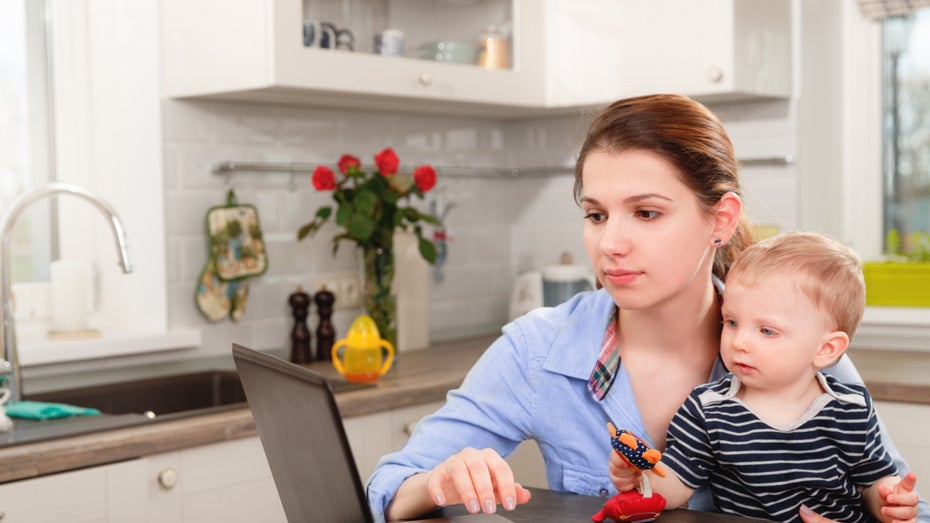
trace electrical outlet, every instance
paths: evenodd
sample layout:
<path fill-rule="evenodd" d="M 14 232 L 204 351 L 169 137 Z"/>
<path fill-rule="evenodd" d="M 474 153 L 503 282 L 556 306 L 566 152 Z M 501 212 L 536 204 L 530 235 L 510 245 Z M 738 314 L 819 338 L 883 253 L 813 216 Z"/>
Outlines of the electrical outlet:
<path fill-rule="evenodd" d="M 353 275 L 346 275 L 341 278 L 340 283 L 340 291 L 341 297 L 344 303 L 343 305 L 345 308 L 362 307 L 362 294 L 361 283 L 358 277 Z"/>
<path fill-rule="evenodd" d="M 335 298 L 334 309 L 345 309 L 361 307 L 362 303 L 361 283 L 358 276 L 350 273 L 344 273 L 320 278 L 317 282 L 316 290 L 320 290 L 325 287 L 329 291 L 333 293 Z"/>

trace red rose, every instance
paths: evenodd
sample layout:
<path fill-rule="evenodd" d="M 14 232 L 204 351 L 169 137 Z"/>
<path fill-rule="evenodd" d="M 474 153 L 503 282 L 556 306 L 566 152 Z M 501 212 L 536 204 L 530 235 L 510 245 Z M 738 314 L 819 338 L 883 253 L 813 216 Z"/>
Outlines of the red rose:
<path fill-rule="evenodd" d="M 333 190 L 336 186 L 334 172 L 328 167 L 320 164 L 314 171 L 312 175 L 312 183 L 316 190 L 321 191 Z"/>
<path fill-rule="evenodd" d="M 435 170 L 429 165 L 418 166 L 414 171 L 413 178 L 418 188 L 423 192 L 427 192 L 435 186 L 437 176 Z"/>
<path fill-rule="evenodd" d="M 389 176 L 396 173 L 399 165 L 399 160 L 395 152 L 391 148 L 387 148 L 375 155 L 375 162 L 379 172 L 383 176 Z"/>
<path fill-rule="evenodd" d="M 338 163 L 338 168 L 343 174 L 347 174 L 349 169 L 355 167 L 357 170 L 360 166 L 360 160 L 353 156 L 346 154 L 341 157 Z"/>

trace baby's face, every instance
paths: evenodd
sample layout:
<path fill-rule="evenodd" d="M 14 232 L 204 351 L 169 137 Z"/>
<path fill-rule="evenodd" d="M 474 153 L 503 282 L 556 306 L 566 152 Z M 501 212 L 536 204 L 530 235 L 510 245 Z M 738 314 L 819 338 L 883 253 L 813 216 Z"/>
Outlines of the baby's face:
<path fill-rule="evenodd" d="M 764 278 L 748 287 L 738 280 L 727 281 L 722 309 L 723 323 L 721 339 L 721 355 L 726 366 L 748 387 L 783 390 L 809 381 L 820 368 L 814 364 L 815 358 L 833 330 L 831 318 L 802 293 L 794 279 L 789 277 Z"/>

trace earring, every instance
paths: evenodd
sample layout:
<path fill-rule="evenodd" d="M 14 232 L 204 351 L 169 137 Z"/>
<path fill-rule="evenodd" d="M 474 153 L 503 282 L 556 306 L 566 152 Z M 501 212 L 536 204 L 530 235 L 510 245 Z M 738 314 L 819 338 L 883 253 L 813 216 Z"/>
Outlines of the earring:
<path fill-rule="evenodd" d="M 721 247 L 723 243 L 721 239 L 719 238 L 718 238 L 714 240 L 714 246 L 719 248 L 720 247 Z"/>

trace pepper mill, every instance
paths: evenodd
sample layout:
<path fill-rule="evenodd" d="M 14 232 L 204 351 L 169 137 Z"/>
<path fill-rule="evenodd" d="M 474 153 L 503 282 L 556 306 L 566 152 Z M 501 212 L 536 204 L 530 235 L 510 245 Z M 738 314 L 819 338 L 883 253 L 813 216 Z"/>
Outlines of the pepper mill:
<path fill-rule="evenodd" d="M 314 295 L 314 301 L 317 306 L 317 310 L 319 317 L 319 321 L 316 334 L 317 344 L 317 360 L 331 360 L 331 351 L 335 342 L 336 332 L 331 320 L 335 299 L 335 295 L 324 287 Z"/>
<path fill-rule="evenodd" d="M 311 301 L 310 296 L 305 293 L 299 285 L 297 290 L 289 296 L 288 302 L 292 308 L 292 312 L 294 319 L 294 325 L 291 334 L 291 350 L 290 361 L 299 364 L 309 363 L 312 361 L 311 340 L 311 332 L 306 321 L 309 313 L 309 309 Z"/>

